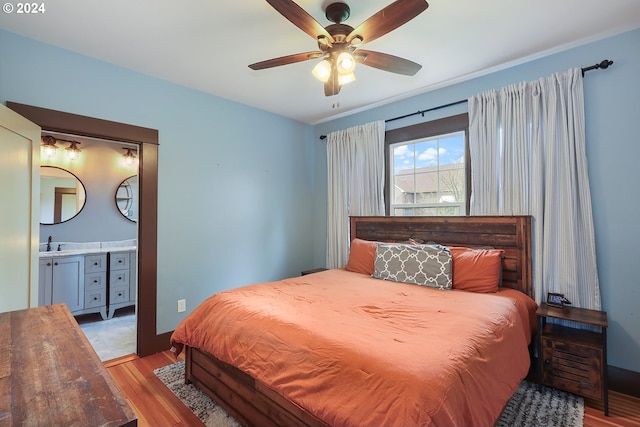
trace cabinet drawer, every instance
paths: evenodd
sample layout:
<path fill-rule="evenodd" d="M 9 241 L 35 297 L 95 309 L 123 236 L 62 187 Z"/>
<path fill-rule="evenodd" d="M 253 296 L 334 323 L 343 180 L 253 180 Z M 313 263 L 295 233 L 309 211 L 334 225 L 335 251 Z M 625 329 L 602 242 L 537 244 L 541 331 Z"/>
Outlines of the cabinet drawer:
<path fill-rule="evenodd" d="M 89 291 L 85 292 L 85 309 L 97 307 L 101 307 L 106 305 L 106 289 L 101 289 L 103 290 L 99 290 Z"/>
<path fill-rule="evenodd" d="M 106 285 L 107 279 L 106 272 L 97 273 L 85 274 L 85 292 L 93 291 L 101 289 L 106 289 Z"/>
<path fill-rule="evenodd" d="M 126 287 L 112 287 L 110 291 L 110 304 L 114 304 L 121 303 L 129 301 L 129 290 L 128 286 Z"/>
<path fill-rule="evenodd" d="M 129 269 L 130 261 L 130 256 L 128 252 L 123 252 L 119 253 L 110 253 L 110 270 L 114 270 Z"/>
<path fill-rule="evenodd" d="M 543 336 L 542 341 L 543 372 L 542 379 L 544 384 L 583 396 L 598 399 L 602 399 L 603 387 L 602 381 L 603 375 L 603 349 L 594 347 L 590 345 L 581 345 L 574 342 L 566 342 L 555 337 Z"/>
<path fill-rule="evenodd" d="M 115 271 L 110 271 L 109 276 L 109 281 L 110 287 L 117 287 L 124 286 L 129 287 L 129 279 L 130 275 L 129 270 L 117 270 Z"/>
<path fill-rule="evenodd" d="M 85 255 L 85 273 L 106 272 L 107 260 L 106 254 L 100 254 L 96 255 Z"/>

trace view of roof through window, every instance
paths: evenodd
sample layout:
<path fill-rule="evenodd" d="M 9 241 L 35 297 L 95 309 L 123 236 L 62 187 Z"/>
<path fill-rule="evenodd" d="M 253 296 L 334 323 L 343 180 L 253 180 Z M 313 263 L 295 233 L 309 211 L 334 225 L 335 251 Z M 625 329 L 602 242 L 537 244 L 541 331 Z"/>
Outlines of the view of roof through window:
<path fill-rule="evenodd" d="M 393 183 L 390 191 L 391 215 L 401 216 L 418 215 L 464 215 L 466 195 L 465 186 L 465 136 L 463 131 L 409 142 L 390 145 L 391 172 Z"/>

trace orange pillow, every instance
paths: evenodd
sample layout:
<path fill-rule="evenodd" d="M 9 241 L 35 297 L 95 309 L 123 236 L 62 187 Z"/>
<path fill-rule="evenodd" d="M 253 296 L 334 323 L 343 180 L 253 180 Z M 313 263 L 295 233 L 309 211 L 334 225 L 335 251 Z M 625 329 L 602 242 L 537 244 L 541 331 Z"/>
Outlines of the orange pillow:
<path fill-rule="evenodd" d="M 475 292 L 486 293 L 498 292 L 501 282 L 502 265 L 501 261 L 505 250 L 497 249 L 475 249 L 463 247 L 449 247 L 452 256 L 453 264 L 453 289 L 458 289 Z"/>
<path fill-rule="evenodd" d="M 348 261 L 345 268 L 350 271 L 371 275 L 374 273 L 374 264 L 376 253 L 376 241 L 368 241 L 356 238 L 351 241 Z"/>

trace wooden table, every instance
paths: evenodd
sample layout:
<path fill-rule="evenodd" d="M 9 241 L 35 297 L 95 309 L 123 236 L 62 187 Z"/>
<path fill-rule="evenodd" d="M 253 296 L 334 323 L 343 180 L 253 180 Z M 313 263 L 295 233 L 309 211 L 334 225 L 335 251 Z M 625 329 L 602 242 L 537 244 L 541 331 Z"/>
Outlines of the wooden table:
<path fill-rule="evenodd" d="M 58 304 L 0 314 L 0 426 L 137 426 L 137 418 L 126 399 L 109 374 L 65 304 Z"/>

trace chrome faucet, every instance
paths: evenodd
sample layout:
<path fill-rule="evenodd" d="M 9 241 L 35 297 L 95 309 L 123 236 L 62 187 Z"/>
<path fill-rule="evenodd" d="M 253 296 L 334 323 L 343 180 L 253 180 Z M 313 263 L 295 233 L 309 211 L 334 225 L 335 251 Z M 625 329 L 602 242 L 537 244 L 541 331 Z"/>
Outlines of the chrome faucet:
<path fill-rule="evenodd" d="M 47 248 L 46 246 L 46 251 L 51 251 L 52 236 L 49 236 L 48 239 Z"/>

